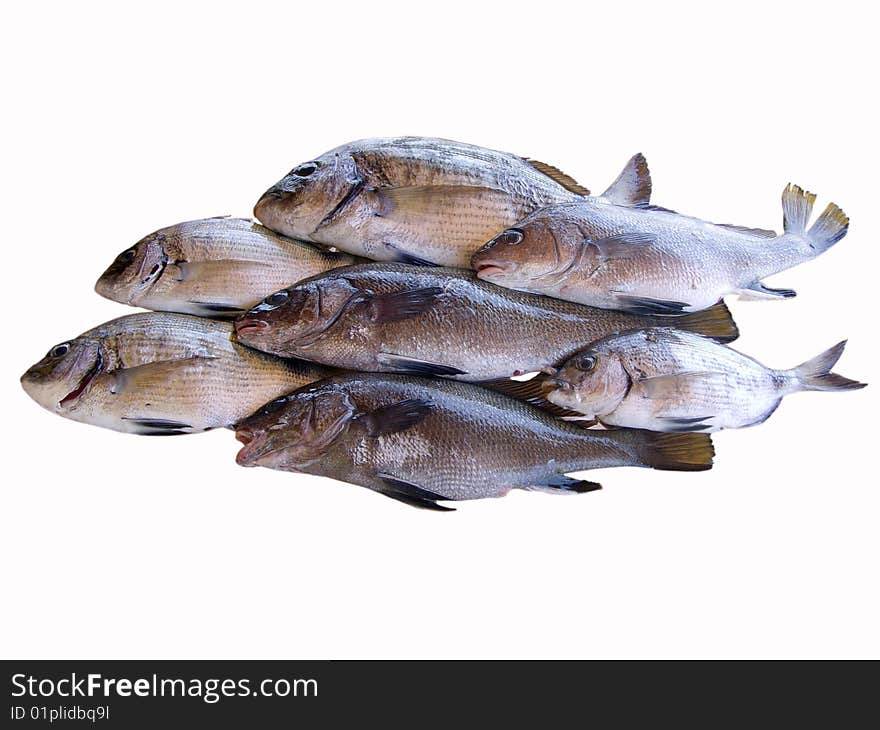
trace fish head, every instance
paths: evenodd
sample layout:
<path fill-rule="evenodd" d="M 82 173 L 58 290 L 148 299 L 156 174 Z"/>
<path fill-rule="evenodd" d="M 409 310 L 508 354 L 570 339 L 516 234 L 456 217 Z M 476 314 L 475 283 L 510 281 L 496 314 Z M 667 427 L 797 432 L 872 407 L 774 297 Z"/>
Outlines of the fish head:
<path fill-rule="evenodd" d="M 567 231 L 558 227 L 552 218 L 545 216 L 539 211 L 520 222 L 516 227 L 505 229 L 473 255 L 471 264 L 478 278 L 510 288 L 527 290 L 565 271 L 574 258 L 579 241 Z"/>
<path fill-rule="evenodd" d="M 271 402 L 236 426 L 236 437 L 243 445 L 236 457 L 237 464 L 244 466 L 260 466 L 289 471 L 301 471 L 322 458 L 354 420 L 357 414 L 356 409 L 346 393 L 331 383 L 299 391 Z"/>
<path fill-rule="evenodd" d="M 114 301 L 137 306 L 161 278 L 169 261 L 169 256 L 167 251 L 168 235 L 163 230 L 152 233 L 118 255 L 97 281 L 95 289 L 98 294 Z"/>
<path fill-rule="evenodd" d="M 308 240 L 317 229 L 327 222 L 360 190 L 363 183 L 356 161 L 347 151 L 337 150 L 296 166 L 284 177 L 264 193 L 255 206 L 254 214 L 257 219 L 270 229 L 287 236 Z"/>
<path fill-rule="evenodd" d="M 596 348 L 579 352 L 567 361 L 554 375 L 547 379 L 545 396 L 550 402 L 561 407 L 582 413 L 588 416 L 600 418 L 614 411 L 626 396 L 631 386 L 631 379 L 620 357 L 615 353 Z"/>
<path fill-rule="evenodd" d="M 96 378 L 104 371 L 105 361 L 100 340 L 88 337 L 81 337 L 60 343 L 51 348 L 45 357 L 28 369 L 21 378 L 22 386 L 29 396 L 43 407 L 60 415 L 66 415 L 77 407 L 87 394 Z"/>
<path fill-rule="evenodd" d="M 349 304 L 358 299 L 359 291 L 344 277 L 326 276 L 317 281 L 307 281 L 273 294 L 238 318 L 235 324 L 237 338 L 242 343 L 264 351 L 281 355 L 289 355 L 315 342 L 330 326 L 336 322 Z"/>

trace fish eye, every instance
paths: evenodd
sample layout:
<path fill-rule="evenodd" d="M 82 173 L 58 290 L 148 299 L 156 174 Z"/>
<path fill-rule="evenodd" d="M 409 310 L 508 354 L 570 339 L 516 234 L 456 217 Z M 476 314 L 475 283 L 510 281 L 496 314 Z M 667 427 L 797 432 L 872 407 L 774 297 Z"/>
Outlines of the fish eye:
<path fill-rule="evenodd" d="M 285 303 L 289 297 L 287 290 L 282 290 L 268 297 L 264 300 L 265 304 L 272 308 L 275 308 Z"/>
<path fill-rule="evenodd" d="M 69 352 L 70 348 L 70 344 L 65 342 L 57 345 L 50 350 L 48 356 L 52 358 L 59 358 L 65 356 Z"/>
<path fill-rule="evenodd" d="M 585 355 L 576 360 L 575 365 L 576 368 L 584 372 L 590 372 L 595 369 L 597 362 L 597 358 L 592 355 Z"/>
<path fill-rule="evenodd" d="M 121 253 L 117 258 L 117 262 L 124 264 L 130 263 L 135 257 L 136 253 L 136 249 L 133 247 Z"/>
<path fill-rule="evenodd" d="M 519 243 L 523 240 L 523 233 L 520 229 L 512 228 L 504 231 L 496 237 L 496 242 L 511 245 L 515 245 Z"/>
<path fill-rule="evenodd" d="M 300 165 L 292 170 L 291 174 L 301 177 L 308 177 L 318 170 L 318 164 L 315 162 L 308 162 Z"/>

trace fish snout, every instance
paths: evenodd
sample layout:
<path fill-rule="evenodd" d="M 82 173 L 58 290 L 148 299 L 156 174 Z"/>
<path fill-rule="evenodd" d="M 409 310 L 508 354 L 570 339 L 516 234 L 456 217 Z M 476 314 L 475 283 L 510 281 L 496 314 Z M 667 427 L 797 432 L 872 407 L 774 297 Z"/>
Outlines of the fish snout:
<path fill-rule="evenodd" d="M 259 220 L 265 224 L 271 226 L 278 208 L 278 204 L 285 200 L 291 194 L 279 184 L 274 185 L 264 192 L 255 205 L 254 210 L 254 216 Z"/>

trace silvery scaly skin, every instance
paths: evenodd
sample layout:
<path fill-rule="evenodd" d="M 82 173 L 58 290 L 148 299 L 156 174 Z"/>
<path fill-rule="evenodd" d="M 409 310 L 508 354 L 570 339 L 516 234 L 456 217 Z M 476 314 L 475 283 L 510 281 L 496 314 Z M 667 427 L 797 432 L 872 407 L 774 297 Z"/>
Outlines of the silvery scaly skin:
<path fill-rule="evenodd" d="M 538 293 L 593 306 L 636 312 L 675 313 L 704 309 L 732 292 L 759 298 L 782 298 L 794 296 L 794 291 L 769 289 L 760 280 L 817 256 L 845 236 L 849 220 L 836 205 L 830 204 L 810 229 L 806 230 L 815 196 L 789 184 L 783 194 L 785 233 L 718 225 L 650 206 L 638 198 L 623 206 L 607 195 L 547 207 L 526 217 L 514 227 L 498 235 L 473 256 L 472 263 L 480 278 L 506 287 Z"/>
<path fill-rule="evenodd" d="M 179 312 L 212 317 L 232 317 L 253 306 L 266 296 L 283 287 L 326 270 L 354 263 L 359 260 L 346 254 L 324 251 L 309 244 L 282 236 L 251 220 L 225 217 L 217 217 L 182 223 L 155 231 L 119 255 L 99 279 L 95 288 L 98 293 L 114 301 L 154 310 Z"/>
<path fill-rule="evenodd" d="M 286 362 L 234 343 L 231 324 L 171 313 L 138 313 L 112 320 L 52 348 L 49 353 L 22 376 L 21 383 L 27 394 L 47 410 L 70 419 L 120 431 L 149 435 L 192 433 L 234 424 L 269 400 L 327 375 L 330 370 L 299 362 Z"/>
<path fill-rule="evenodd" d="M 600 340 L 572 358 L 545 384 L 547 400 L 562 407 L 598 418 L 605 424 L 658 431 L 680 432 L 691 431 L 711 432 L 726 428 L 738 428 L 761 423 L 773 413 L 785 395 L 802 390 L 847 390 L 861 388 L 865 385 L 830 372 L 845 348 L 843 342 L 798 367 L 788 370 L 772 370 L 751 358 L 711 340 L 692 333 L 663 328 L 625 333 Z"/>
<path fill-rule="evenodd" d="M 265 226 L 288 236 L 336 247 L 347 252 L 375 260 L 402 261 L 468 268 L 471 255 L 489 238 L 536 209 L 554 203 L 577 200 L 590 192 L 552 166 L 477 146 L 435 138 L 401 137 L 355 141 L 334 149 L 313 160 L 300 164 L 262 196 L 254 208 L 255 215 Z"/>
<path fill-rule="evenodd" d="M 687 471 L 710 469 L 713 453 L 710 439 L 699 434 L 653 434 L 642 431 L 588 431 L 557 420 L 526 404 L 478 386 L 453 381 L 389 375 L 350 374 L 327 379 L 270 403 L 239 425 L 236 436 L 244 445 L 237 457 L 238 464 L 320 475 L 363 486 L 416 506 L 438 509 L 437 500 L 462 500 L 499 497 L 516 488 L 558 493 L 591 491 L 599 485 L 564 476 L 566 472 L 617 466 L 638 466 Z"/>
<path fill-rule="evenodd" d="M 510 377 L 558 365 L 586 344 L 611 333 L 666 323 L 697 330 L 720 339 L 732 340 L 738 332 L 725 306 L 685 317 L 643 316 L 590 308 L 545 297 L 503 289 L 479 280 L 469 271 L 391 263 L 372 263 L 332 270 L 273 295 L 235 322 L 240 342 L 269 353 L 300 358 L 352 370 L 439 375 L 463 380 L 476 381 Z"/>

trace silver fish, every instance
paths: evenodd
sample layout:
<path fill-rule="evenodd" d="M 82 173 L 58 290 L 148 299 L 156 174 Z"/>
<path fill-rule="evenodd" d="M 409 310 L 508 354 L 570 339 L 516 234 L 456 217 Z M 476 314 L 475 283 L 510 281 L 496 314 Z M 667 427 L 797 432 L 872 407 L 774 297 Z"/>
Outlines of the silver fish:
<path fill-rule="evenodd" d="M 538 208 L 554 203 L 577 200 L 590 192 L 553 166 L 477 146 L 435 138 L 401 137 L 355 141 L 334 149 L 309 162 L 297 166 L 262 196 L 254 208 L 254 215 L 269 228 L 290 236 L 335 247 L 371 259 L 469 268 L 470 256 L 490 237 Z"/>
<path fill-rule="evenodd" d="M 244 444 L 237 457 L 238 464 L 326 476 L 370 488 L 385 495 L 419 507 L 447 510 L 436 501 L 501 497 L 514 488 L 560 493 L 584 492 L 599 488 L 598 484 L 565 476 L 569 472 L 617 466 L 638 466 L 689 471 L 710 469 L 714 450 L 708 437 L 700 434 L 653 434 L 643 431 L 590 431 L 567 424 L 504 395 L 466 383 L 406 376 L 351 374 L 330 378 L 272 402 L 239 425 L 235 436 Z"/>
<path fill-rule="evenodd" d="M 784 298 L 796 295 L 792 290 L 767 288 L 760 280 L 820 255 L 847 233 L 848 218 L 836 204 L 830 204 L 808 231 L 807 226 L 816 196 L 790 184 L 782 195 L 785 234 L 778 236 L 772 231 L 714 224 L 647 205 L 643 200 L 624 206 L 608 195 L 547 207 L 528 216 L 515 226 L 498 235 L 473 256 L 472 265 L 480 278 L 504 286 L 598 307 L 634 312 L 673 314 L 709 308 L 727 294 L 736 293 L 758 298 Z"/>
<path fill-rule="evenodd" d="M 239 314 L 278 289 L 331 268 L 349 265 L 359 260 L 354 257 L 319 249 L 307 243 L 284 237 L 249 219 L 216 217 L 182 223 L 155 231 L 121 253 L 98 280 L 95 289 L 102 296 L 121 303 L 161 311 L 172 311 L 212 317 L 230 317 Z"/>
<path fill-rule="evenodd" d="M 830 391 L 859 389 L 865 385 L 830 372 L 843 352 L 845 341 L 791 370 L 774 370 L 737 351 L 694 333 L 664 328 L 631 332 L 604 338 L 573 357 L 545 384 L 546 396 L 552 403 L 610 425 L 670 432 L 700 431 L 707 432 L 760 424 L 774 412 L 784 396 L 794 392 L 811 390 Z"/>
<path fill-rule="evenodd" d="M 665 323 L 698 331 L 729 341 L 739 334 L 729 312 L 723 304 L 714 309 L 681 317 L 642 316 L 589 308 L 552 299 L 503 289 L 476 279 L 472 271 L 391 263 L 369 263 L 330 271 L 272 295 L 235 322 L 239 341 L 257 349 L 286 357 L 297 357 L 345 369 L 447 376 L 472 381 L 507 378 L 556 366 L 588 343 L 608 334 Z"/>
<path fill-rule="evenodd" d="M 327 375 L 330 370 L 305 363 L 279 360 L 235 343 L 231 324 L 172 313 L 138 313 L 112 320 L 50 349 L 46 356 L 20 378 L 24 390 L 42 407 L 65 418 L 125 432 L 150 435 L 192 433 L 235 424 L 267 401 Z"/>

